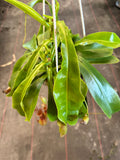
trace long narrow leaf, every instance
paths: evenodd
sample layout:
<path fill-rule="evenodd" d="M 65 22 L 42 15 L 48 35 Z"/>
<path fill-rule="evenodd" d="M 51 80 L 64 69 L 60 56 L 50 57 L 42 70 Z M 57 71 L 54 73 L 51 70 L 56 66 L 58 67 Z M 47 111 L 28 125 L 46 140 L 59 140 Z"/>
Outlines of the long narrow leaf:
<path fill-rule="evenodd" d="M 120 111 L 120 99 L 118 95 L 115 91 L 102 75 L 91 65 L 84 59 L 80 57 L 79 56 L 80 66 L 81 72 L 83 76 L 89 90 L 94 99 L 103 111 L 108 117 L 109 118 L 111 118 L 112 114 L 118 111 Z"/>
<path fill-rule="evenodd" d="M 76 48 L 77 54 L 85 59 L 90 63 L 97 64 L 111 64 L 118 63 L 119 61 L 119 59 L 117 57 L 113 56 L 112 57 L 113 51 L 114 50 L 110 47 L 105 46 L 97 43 L 94 43 L 90 44 L 82 46 L 83 45 L 76 46 Z"/>
<path fill-rule="evenodd" d="M 33 53 L 29 60 L 26 64 L 19 72 L 19 73 L 14 81 L 14 84 L 11 91 L 13 93 L 20 83 L 25 79 L 27 75 L 29 75 L 31 71 L 35 65 L 38 59 L 39 55 L 39 53 L 37 49 L 34 53 L 33 51 Z"/>
<path fill-rule="evenodd" d="M 87 95 L 88 89 L 86 84 L 81 78 L 81 91 L 83 96 L 86 97 Z"/>
<path fill-rule="evenodd" d="M 107 57 L 112 55 L 113 53 L 113 49 L 111 47 L 107 47 L 103 45 L 97 43 L 93 43 L 93 44 L 86 45 L 82 46 L 83 45 L 76 46 L 76 50 L 78 55 L 86 59 L 87 58 L 93 58 L 91 59 L 96 58 Z"/>
<path fill-rule="evenodd" d="M 25 113 L 26 119 L 28 121 L 30 121 L 31 118 L 35 109 L 37 102 L 38 97 L 39 95 L 40 89 L 43 83 L 47 76 L 45 75 L 43 75 L 43 76 L 37 79 L 31 84 L 27 90 L 24 98 L 22 102 L 22 107 Z"/>
<path fill-rule="evenodd" d="M 53 95 L 53 86 L 52 71 L 52 66 L 50 69 L 49 67 L 47 71 L 48 77 L 48 107 L 47 114 L 50 121 L 54 121 L 57 120 L 57 110 Z"/>
<path fill-rule="evenodd" d="M 86 58 L 87 61 L 92 64 L 114 64 L 119 62 L 119 59 L 117 57 L 113 56 L 108 56 L 110 57 L 96 58 Z"/>
<path fill-rule="evenodd" d="M 79 41 L 76 42 L 76 46 L 78 45 L 82 45 L 94 43 L 98 43 L 103 45 L 106 46 L 114 48 L 116 48 L 120 47 L 120 39 L 115 33 L 111 32 L 96 32 L 98 33 L 94 33 L 90 34 L 83 38 Z"/>
<path fill-rule="evenodd" d="M 28 5 L 33 8 L 37 3 L 42 3 L 44 1 L 42 0 L 33 0 L 29 2 Z M 52 12 L 52 7 L 50 3 L 46 0 L 45 1 L 45 2 L 49 7 L 51 14 Z"/>
<path fill-rule="evenodd" d="M 79 69 L 77 56 L 72 39 L 69 35 L 69 31 L 63 21 L 57 23 L 58 31 L 60 35 L 61 43 L 62 60 L 62 64 L 61 69 L 58 73 L 55 81 L 53 94 L 54 92 L 54 97 L 58 112 L 58 116 L 59 120 L 66 124 L 68 123 L 71 125 L 73 125 L 77 123 L 80 108 L 82 105 L 84 98 L 81 92 L 80 91 L 81 88 L 80 83 L 80 71 Z"/>
<path fill-rule="evenodd" d="M 22 103 L 23 99 L 25 96 L 26 92 L 30 85 L 32 81 L 38 73 L 41 67 L 42 67 L 46 64 L 45 63 L 41 63 L 37 65 L 36 66 L 32 71 L 28 77 L 24 80 L 22 82 L 17 88 L 14 93 L 12 97 L 13 104 L 13 108 L 17 109 L 18 113 L 19 112 L 22 116 L 24 112 L 24 107 L 21 106 L 23 106 Z"/>
<path fill-rule="evenodd" d="M 4 0 L 7 2 L 15 6 L 20 9 L 33 18 L 37 21 L 41 23 L 41 24 L 47 26 L 45 27 L 49 27 L 49 25 L 39 13 L 38 15 L 38 11 L 37 13 L 34 9 L 27 5 L 22 2 L 15 0 Z"/>
<path fill-rule="evenodd" d="M 9 82 L 9 86 L 12 88 L 14 84 L 14 82 L 17 76 L 22 68 L 22 65 L 32 56 L 30 54 L 26 54 L 24 55 L 18 60 L 17 61 L 14 66 L 12 73 L 11 78 Z"/>

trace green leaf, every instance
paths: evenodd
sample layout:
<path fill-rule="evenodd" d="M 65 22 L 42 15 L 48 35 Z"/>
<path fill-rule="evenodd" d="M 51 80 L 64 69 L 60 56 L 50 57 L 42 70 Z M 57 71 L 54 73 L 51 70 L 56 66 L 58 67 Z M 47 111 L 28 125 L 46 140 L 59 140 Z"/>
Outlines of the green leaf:
<path fill-rule="evenodd" d="M 33 0 L 29 2 L 28 5 L 33 8 L 37 3 L 43 3 L 43 0 Z M 51 14 L 52 12 L 52 7 L 50 3 L 46 0 L 45 1 L 45 2 L 49 7 Z"/>
<path fill-rule="evenodd" d="M 44 1 L 42 0 L 33 0 L 29 2 L 28 5 L 33 8 L 37 3 L 42 3 Z"/>
<path fill-rule="evenodd" d="M 58 72 L 55 80 L 53 93 L 54 97 L 58 112 L 58 119 L 64 123 L 66 124 L 68 123 L 71 125 L 77 124 L 76 123 L 78 119 L 79 110 L 82 105 L 84 98 L 81 92 L 80 91 L 81 86 L 80 85 L 80 71 L 79 69 L 77 56 L 72 39 L 70 35 L 69 30 L 66 26 L 63 21 L 59 21 L 58 23 L 57 21 L 57 26 L 61 41 L 61 45 L 62 61 L 61 70 Z"/>
<path fill-rule="evenodd" d="M 34 35 L 30 41 L 24 44 L 23 43 L 23 48 L 27 49 L 31 51 L 35 51 L 37 48 L 37 38 L 35 34 Z"/>
<path fill-rule="evenodd" d="M 76 46 L 76 50 L 78 55 L 86 59 L 92 58 L 92 59 L 96 58 L 107 57 L 112 55 L 113 53 L 113 49 L 109 47 L 107 47 L 97 43 L 93 43 L 93 44 L 86 45 L 82 46 L 83 45 Z"/>
<path fill-rule="evenodd" d="M 90 34 L 83 38 L 79 41 L 77 41 L 75 45 L 77 46 L 78 45 L 82 45 L 94 43 L 98 43 L 103 45 L 106 46 L 114 48 L 116 48 L 120 47 L 120 39 L 115 33 L 111 32 L 96 32 L 98 33 L 94 33 Z"/>
<path fill-rule="evenodd" d="M 53 16 L 48 15 L 44 15 L 44 17 L 48 19 L 53 20 Z"/>
<path fill-rule="evenodd" d="M 37 65 L 36 66 L 31 72 L 30 75 L 25 78 L 20 84 L 15 91 L 12 97 L 13 107 L 13 108 L 17 109 L 18 112 L 22 115 L 24 115 L 24 107 L 22 107 L 22 102 L 25 96 L 26 92 L 29 87 L 31 83 L 35 77 L 39 72 L 40 68 L 42 68 L 45 64 L 46 63 L 41 63 Z"/>
<path fill-rule="evenodd" d="M 81 39 L 79 34 L 72 34 L 72 39 L 74 43 L 75 43 Z"/>
<path fill-rule="evenodd" d="M 43 33 L 43 25 L 40 25 L 39 30 L 37 34 L 37 37 L 38 35 Z M 45 29 L 46 29 L 46 28 L 45 27 Z"/>
<path fill-rule="evenodd" d="M 47 114 L 50 121 L 54 121 L 57 120 L 57 110 L 55 102 L 53 96 L 53 86 L 52 71 L 52 66 L 50 69 L 49 67 L 47 71 L 48 75 L 48 107 Z"/>
<path fill-rule="evenodd" d="M 49 39 L 47 39 L 43 41 L 41 45 L 42 45 L 40 52 L 40 57 L 42 61 L 47 61 L 48 57 L 49 57 L 49 53 L 50 51 L 47 45 L 52 41 Z"/>
<path fill-rule="evenodd" d="M 81 118 L 85 117 L 86 114 L 88 114 L 88 109 L 86 105 L 86 102 L 83 102 L 83 104 L 81 108 L 80 109 L 79 114 L 79 118 Z"/>
<path fill-rule="evenodd" d="M 31 55 L 29 54 L 32 52 L 30 52 L 24 55 L 15 63 L 12 73 L 10 80 L 8 84 L 9 84 L 10 88 L 13 89 L 14 84 L 17 77 L 21 70 L 24 63 L 30 59 Z M 12 96 L 12 92 L 14 91 L 10 90 L 12 91 L 6 96 Z"/>
<path fill-rule="evenodd" d="M 25 54 L 27 55 L 23 55 L 20 59 L 18 59 L 13 68 L 13 69 L 10 81 L 9 82 L 9 86 L 12 87 L 14 83 L 14 80 L 18 72 L 21 70 L 22 66 L 25 62 L 26 61 L 30 58 L 30 54 Z"/>
<path fill-rule="evenodd" d="M 55 4 L 56 9 L 55 7 L 56 11 L 55 12 L 56 14 L 56 20 L 58 20 L 58 14 L 60 6 L 58 1 L 56 0 L 56 6 Z"/>
<path fill-rule="evenodd" d="M 38 35 L 37 38 L 39 47 L 43 42 L 43 41 L 50 38 L 51 29 L 50 31 L 50 29 L 48 30 L 47 31 L 43 33 Z"/>
<path fill-rule="evenodd" d="M 78 55 L 86 59 L 89 63 L 98 64 L 110 64 L 117 63 L 119 62 L 119 58 L 118 60 L 115 56 L 112 56 L 113 50 L 112 48 L 108 47 L 102 45 L 97 43 L 93 43 L 93 44 L 86 45 L 82 46 L 83 45 L 76 46 L 76 50 Z"/>
<path fill-rule="evenodd" d="M 84 79 L 91 94 L 96 102 L 107 116 L 109 117 L 107 118 L 111 118 L 112 114 L 116 112 L 120 111 L 120 99 L 118 95 L 115 91 L 102 75 L 91 65 L 84 59 L 81 57 L 79 57 L 79 59 L 80 63 L 79 63 L 82 75 L 83 75 Z"/>
<path fill-rule="evenodd" d="M 41 24 L 47 26 L 45 27 L 49 27 L 49 25 L 39 13 L 38 15 L 38 11 L 37 13 L 34 9 L 27 5 L 22 2 L 15 0 L 4 0 L 7 2 L 15 6 L 25 12 L 25 14 L 27 14 L 33 18 L 37 21 L 41 23 Z"/>
<path fill-rule="evenodd" d="M 77 117 L 82 118 L 86 115 L 85 114 L 89 113 L 88 112 L 88 109 L 86 100 L 84 100 L 83 104 L 79 111 L 79 116 Z M 86 97 L 87 95 L 88 89 L 86 84 L 81 78 L 81 91 L 83 96 Z"/>
<path fill-rule="evenodd" d="M 25 79 L 27 75 L 29 75 L 31 71 L 35 65 L 38 59 L 39 55 L 39 50 L 41 49 L 36 49 L 38 50 L 34 51 L 28 62 L 26 64 L 20 71 L 18 75 L 17 74 L 15 81 L 14 79 L 14 84 L 11 91 L 13 93 L 20 83 Z"/>
<path fill-rule="evenodd" d="M 87 61 L 92 64 L 114 64 L 119 62 L 119 59 L 117 57 L 113 56 L 108 56 L 110 57 L 96 58 L 86 58 Z"/>
<path fill-rule="evenodd" d="M 25 113 L 26 120 L 29 121 L 30 121 L 31 118 L 35 109 L 37 102 L 40 90 L 41 87 L 43 83 L 47 76 L 45 75 L 43 75 L 43 76 L 37 79 L 31 84 L 27 90 L 24 98 L 22 103 L 22 107 Z"/>
<path fill-rule="evenodd" d="M 81 82 L 81 91 L 83 96 L 86 97 L 88 89 L 86 83 L 81 79 L 80 78 Z"/>

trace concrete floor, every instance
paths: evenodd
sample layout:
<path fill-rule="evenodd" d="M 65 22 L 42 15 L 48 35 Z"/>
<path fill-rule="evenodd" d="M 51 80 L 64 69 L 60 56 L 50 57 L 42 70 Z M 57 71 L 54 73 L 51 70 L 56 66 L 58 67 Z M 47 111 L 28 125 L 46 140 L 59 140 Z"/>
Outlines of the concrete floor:
<path fill-rule="evenodd" d="M 90 114 L 90 123 L 86 126 L 80 125 L 79 121 L 76 126 L 70 127 L 68 128 L 68 132 L 66 139 L 62 138 L 59 137 L 58 126 L 57 128 L 56 122 L 52 123 L 48 122 L 46 126 L 43 127 L 37 124 L 36 120 L 33 116 L 31 123 L 25 122 L 23 117 L 20 116 L 16 111 L 12 109 L 12 105 L 11 98 L 7 98 L 2 92 L 7 86 L 8 81 L 10 76 L 13 65 L 10 65 L 6 67 L 0 67 L 0 136 L 0 160 L 63 160 L 67 159 L 66 154 L 66 140 L 67 138 L 67 146 L 68 160 L 120 160 L 120 112 L 113 115 L 112 119 L 108 119 L 105 115 L 98 115 Z M 0 0 L 0 65 L 4 64 L 12 60 L 12 54 L 15 54 L 17 60 L 22 55 L 24 51 L 22 44 L 24 36 L 24 14 L 16 8 L 8 4 L 2 0 Z M 83 0 L 83 7 L 87 34 L 99 31 L 112 31 L 116 33 L 120 36 L 120 9 L 115 7 L 115 0 L 96 0 L 98 1 L 90 0 Z M 64 20 L 74 33 L 78 33 L 79 32 L 82 36 L 82 31 L 80 18 L 78 0 L 59 0 L 61 7 L 59 14 L 60 18 Z M 111 65 L 96 66 L 99 70 L 106 78 L 116 90 L 120 93 L 120 73 L 120 64 Z M 30 39 L 35 31 L 36 34 L 40 25 L 28 16 L 27 27 L 27 40 L 31 40 Z M 101 112 L 98 106 L 91 101 L 91 95 L 88 96 L 89 102 L 89 113 L 97 112 Z M 40 94 L 47 97 L 47 87 L 43 86 Z M 116 55 L 120 58 L 120 48 L 115 51 Z M 36 9 L 41 13 L 43 13 L 40 4 Z M 27 0 L 21 0 L 24 2 Z"/>

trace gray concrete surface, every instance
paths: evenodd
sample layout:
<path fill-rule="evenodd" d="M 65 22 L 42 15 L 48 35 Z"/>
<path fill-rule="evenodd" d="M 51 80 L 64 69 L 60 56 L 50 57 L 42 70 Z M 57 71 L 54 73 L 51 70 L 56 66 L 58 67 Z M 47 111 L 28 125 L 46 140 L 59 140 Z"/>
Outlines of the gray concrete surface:
<path fill-rule="evenodd" d="M 12 109 L 12 105 L 11 98 L 7 98 L 2 92 L 3 89 L 7 88 L 7 84 L 11 73 L 11 69 L 14 66 L 12 65 L 0 68 L 0 160 L 66 160 L 65 147 L 65 139 L 59 137 L 58 126 L 57 128 L 56 122 L 52 123 L 48 122 L 46 126 L 42 127 L 37 123 L 35 117 L 31 123 L 25 122 L 23 117 L 20 116 L 16 111 Z M 68 128 L 67 141 L 68 156 L 68 160 L 120 160 L 120 112 L 113 115 L 112 119 L 108 119 L 105 115 L 90 115 L 90 123 L 86 126 L 80 125 L 79 121 L 76 126 L 70 127 Z M 24 14 L 16 8 L 8 4 L 2 0 L 0 0 L 0 65 L 4 64 L 12 60 L 12 54 L 14 53 L 17 59 L 23 54 L 24 50 L 22 47 L 22 43 L 24 36 Z M 115 0 L 96 0 L 98 1 L 90 0 L 83 0 L 83 7 L 85 19 L 86 29 L 87 34 L 95 32 L 99 30 L 104 31 L 111 31 L 116 32 L 120 37 L 120 9 L 115 7 Z M 71 28 L 74 33 L 78 33 L 79 32 L 82 36 L 82 31 L 80 18 L 78 0 L 59 0 L 61 7 L 59 14 L 60 18 L 61 19 L 65 20 L 66 24 Z M 114 76 L 110 65 L 96 66 L 99 70 L 106 78 L 116 90 L 120 93 L 120 64 L 112 65 L 114 72 L 115 76 Z M 39 27 L 39 24 L 29 17 L 28 16 L 27 27 L 27 40 L 31 40 L 30 39 L 35 31 L 36 34 Z M 102 112 L 95 103 L 95 110 L 91 98 L 90 94 L 88 97 L 89 101 L 89 113 L 98 112 Z M 43 86 L 40 94 L 47 97 L 47 87 Z M 116 55 L 120 58 L 120 48 L 116 50 Z M 35 8 L 41 13 L 42 13 L 41 5 Z M 24 2 L 26 0 L 21 0 Z M 94 14 L 96 17 L 95 19 Z"/>

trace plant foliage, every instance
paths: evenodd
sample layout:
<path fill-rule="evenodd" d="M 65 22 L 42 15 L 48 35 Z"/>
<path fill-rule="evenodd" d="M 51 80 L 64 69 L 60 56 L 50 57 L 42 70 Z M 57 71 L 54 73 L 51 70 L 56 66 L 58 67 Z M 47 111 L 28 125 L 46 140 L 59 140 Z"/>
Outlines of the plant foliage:
<path fill-rule="evenodd" d="M 23 56 L 18 60 L 14 66 L 11 78 L 9 84 L 11 90 L 8 96 L 12 96 L 12 103 L 14 108 L 23 116 L 25 116 L 27 121 L 30 121 L 36 106 L 41 86 L 46 80 L 48 85 L 48 102 L 47 115 L 50 121 L 58 120 L 58 124 L 61 136 L 65 135 L 67 131 L 67 124 L 71 125 L 75 125 L 80 117 L 83 119 L 84 123 L 88 123 L 88 108 L 86 98 L 88 89 L 96 102 L 104 112 L 108 118 L 111 118 L 112 114 L 120 110 L 120 98 L 111 86 L 106 80 L 91 64 L 107 64 L 118 63 L 119 59 L 113 55 L 113 49 L 120 47 L 120 39 L 115 33 L 111 32 L 99 32 L 90 34 L 83 38 L 82 38 L 77 34 L 72 34 L 71 30 L 67 27 L 64 21 L 59 21 L 58 18 L 59 4 L 57 0 L 56 1 L 57 33 L 58 45 L 59 69 L 58 73 L 56 72 L 55 59 L 55 46 L 54 42 L 53 21 L 53 16 L 47 15 L 43 15 L 47 18 L 44 19 L 40 14 L 36 12 L 33 8 L 37 3 L 42 3 L 42 0 L 32 0 L 28 5 L 16 0 L 4 0 L 17 7 L 36 20 L 40 23 L 40 28 L 38 34 L 33 36 L 31 40 L 23 45 L 26 50 Z M 45 115 L 41 110 L 37 110 L 41 116 L 41 121 L 46 119 Z M 50 3 L 47 0 L 46 3 L 49 7 L 52 15 L 52 8 Z M 43 26 L 45 26 L 45 32 L 43 32 Z M 47 104 L 43 102 L 44 106 Z"/>

